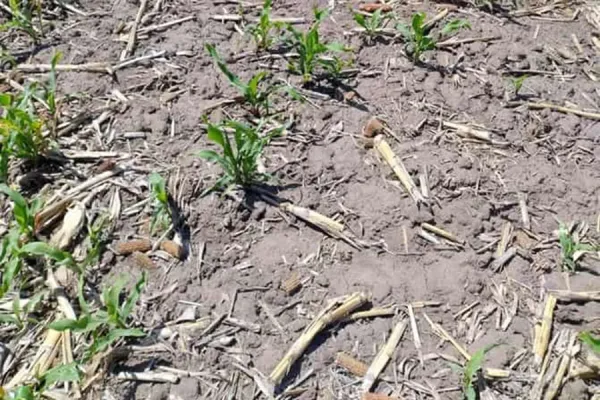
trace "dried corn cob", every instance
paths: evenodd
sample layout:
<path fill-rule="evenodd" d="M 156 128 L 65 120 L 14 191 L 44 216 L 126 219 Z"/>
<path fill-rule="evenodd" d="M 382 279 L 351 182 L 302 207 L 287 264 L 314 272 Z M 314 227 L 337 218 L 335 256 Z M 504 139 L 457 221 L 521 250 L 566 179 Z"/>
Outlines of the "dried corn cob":
<path fill-rule="evenodd" d="M 137 265 L 138 266 L 144 269 L 151 270 L 156 269 L 156 267 L 154 263 L 150 258 L 149 256 L 143 253 L 137 251 L 132 254 L 133 261 L 134 260 Z"/>
<path fill-rule="evenodd" d="M 179 244 L 175 242 L 170 240 L 165 240 L 167 241 L 162 241 L 160 246 L 161 250 L 165 251 L 173 257 L 180 260 L 183 258 L 183 248 Z"/>
<path fill-rule="evenodd" d="M 116 243 L 115 250 L 118 254 L 123 255 L 128 255 L 133 253 L 137 251 L 140 252 L 144 252 L 148 251 L 152 249 L 152 244 L 150 240 L 146 239 L 138 239 L 136 240 L 132 240 L 124 242 Z"/>
<path fill-rule="evenodd" d="M 366 373 L 369 367 L 364 363 L 343 352 L 338 352 L 335 360 L 336 364 L 340 366 L 346 370 L 353 375 L 359 377 L 363 377 Z"/>
<path fill-rule="evenodd" d="M 300 278 L 297 274 L 294 274 L 281 283 L 281 287 L 285 292 L 288 296 L 294 293 L 301 288 L 302 284 Z"/>

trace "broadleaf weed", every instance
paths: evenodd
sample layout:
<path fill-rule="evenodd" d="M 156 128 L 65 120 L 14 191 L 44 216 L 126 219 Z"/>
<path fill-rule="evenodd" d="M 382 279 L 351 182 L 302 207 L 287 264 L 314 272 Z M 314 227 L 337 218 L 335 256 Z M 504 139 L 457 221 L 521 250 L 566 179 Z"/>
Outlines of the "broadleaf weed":
<path fill-rule="evenodd" d="M 379 33 L 383 29 L 384 29 L 387 22 L 392 19 L 392 14 L 383 12 L 382 9 L 378 9 L 370 15 L 365 15 L 359 12 L 354 12 L 353 17 L 354 21 L 361 27 L 363 28 L 367 37 L 370 43 Z"/>

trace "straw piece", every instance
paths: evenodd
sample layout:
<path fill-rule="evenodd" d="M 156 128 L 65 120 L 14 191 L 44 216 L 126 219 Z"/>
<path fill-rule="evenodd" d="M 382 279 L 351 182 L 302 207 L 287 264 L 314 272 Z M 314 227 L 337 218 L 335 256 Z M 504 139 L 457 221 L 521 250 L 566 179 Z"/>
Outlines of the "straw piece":
<path fill-rule="evenodd" d="M 512 225 L 510 222 L 506 222 L 503 227 L 500 241 L 498 242 L 497 249 L 495 255 L 496 258 L 500 258 L 506 250 L 510 242 L 513 229 L 512 230 Z"/>
<path fill-rule="evenodd" d="M 460 239 L 456 236 L 455 235 L 440 228 L 427 223 L 423 223 L 421 226 L 423 229 L 433 233 L 446 239 L 459 244 L 464 244 L 465 242 L 464 240 Z"/>
<path fill-rule="evenodd" d="M 69 247 L 72 241 L 79 233 L 84 224 L 85 218 L 85 207 L 82 203 L 78 202 L 67 211 L 63 219 L 62 225 L 52 236 L 49 243 L 54 247 L 63 250 Z"/>
<path fill-rule="evenodd" d="M 396 314 L 395 308 L 391 307 L 377 307 L 365 311 L 361 311 L 353 313 L 346 318 L 345 321 L 352 321 L 360 319 L 368 318 L 381 317 L 385 317 L 392 316 Z"/>
<path fill-rule="evenodd" d="M 412 305 L 409 304 L 407 307 L 407 310 L 411 326 L 411 330 L 413 335 L 413 341 L 418 354 L 419 360 L 422 367 L 424 364 L 423 354 L 421 348 L 422 346 L 419 333 L 416 322 Z"/>
<path fill-rule="evenodd" d="M 374 146 L 388 164 L 390 166 L 409 194 L 417 204 L 422 203 L 427 203 L 427 200 L 422 195 L 411 178 L 402 162 L 392 150 L 388 143 L 380 135 L 374 139 Z"/>
<path fill-rule="evenodd" d="M 531 109 L 548 109 L 559 112 L 563 113 L 576 115 L 582 117 L 595 120 L 600 120 L 600 114 L 596 113 L 586 112 L 578 109 L 565 107 L 549 103 L 542 103 L 544 102 L 536 103 L 529 102 L 525 104 Z"/>
<path fill-rule="evenodd" d="M 555 308 L 557 299 L 552 295 L 548 295 L 545 305 L 541 326 L 537 329 L 534 344 L 534 361 L 537 366 L 541 365 L 548 347 L 552 328 L 554 308 Z"/>
<path fill-rule="evenodd" d="M 369 297 L 365 293 L 358 292 L 351 295 L 335 300 L 323 310 L 319 314 L 305 329 L 301 335 L 294 343 L 282 359 L 270 374 L 269 378 L 274 385 L 278 385 L 288 373 L 291 367 L 302 355 L 316 336 L 328 326 L 341 320 L 368 301 Z"/>
<path fill-rule="evenodd" d="M 424 313 L 423 315 L 430 325 L 434 333 L 443 339 L 449 341 L 462 356 L 468 361 L 471 357 L 464 347 L 459 344 L 440 324 L 435 323 L 430 319 L 428 315 Z"/>
<path fill-rule="evenodd" d="M 559 393 L 560 389 L 562 385 L 563 379 L 565 377 L 571 363 L 572 358 L 575 354 L 575 344 L 577 340 L 577 336 L 575 333 L 571 333 L 571 336 L 567 347 L 562 355 L 560 363 L 558 369 L 545 394 L 544 400 L 553 400 Z"/>
<path fill-rule="evenodd" d="M 560 301 L 567 302 L 595 301 L 600 301 L 600 291 L 579 292 L 566 290 L 548 290 L 549 294 L 550 293 Z"/>
<path fill-rule="evenodd" d="M 363 377 L 367 372 L 369 367 L 364 363 L 343 352 L 337 352 L 335 360 L 336 364 L 343 368 L 353 375 L 357 377 Z"/>
<path fill-rule="evenodd" d="M 379 352 L 366 372 L 361 389 L 363 393 L 370 391 L 380 374 L 387 365 L 400 341 L 405 330 L 409 322 L 405 319 L 396 324 L 388 340 L 384 346 Z"/>

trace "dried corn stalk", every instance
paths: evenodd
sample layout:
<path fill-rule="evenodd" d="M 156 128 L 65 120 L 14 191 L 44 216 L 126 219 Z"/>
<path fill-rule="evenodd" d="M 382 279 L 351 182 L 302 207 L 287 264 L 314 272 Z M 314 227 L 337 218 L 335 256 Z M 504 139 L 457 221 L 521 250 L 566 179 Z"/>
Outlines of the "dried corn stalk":
<path fill-rule="evenodd" d="M 318 316 L 307 326 L 301 335 L 294 343 L 282 359 L 270 374 L 269 378 L 274 385 L 278 385 L 289 371 L 291 367 L 302 355 L 316 336 L 319 333 L 328 326 L 343 319 L 355 310 L 367 302 L 369 298 L 366 294 L 359 292 L 333 301 L 330 305 L 320 312 Z"/>
<path fill-rule="evenodd" d="M 535 328 L 534 357 L 534 361 L 537 366 L 541 365 L 542 362 L 549 344 L 552 327 L 554 308 L 555 308 L 557 299 L 552 295 L 548 295 L 546 301 L 541 325 L 536 325 Z"/>
<path fill-rule="evenodd" d="M 417 204 L 428 202 L 426 200 L 416 186 L 414 182 L 408 173 L 401 160 L 396 156 L 387 142 L 381 136 L 374 138 L 374 145 L 377 150 L 392 169 L 406 190 Z"/>

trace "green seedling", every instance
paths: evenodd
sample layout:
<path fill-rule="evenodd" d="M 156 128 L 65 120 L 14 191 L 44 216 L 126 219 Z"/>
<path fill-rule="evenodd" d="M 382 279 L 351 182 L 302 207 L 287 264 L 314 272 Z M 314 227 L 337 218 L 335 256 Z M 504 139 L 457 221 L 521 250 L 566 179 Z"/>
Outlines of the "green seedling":
<path fill-rule="evenodd" d="M 287 28 L 291 36 L 287 39 L 289 46 L 299 55 L 290 60 L 289 69 L 293 72 L 299 74 L 303 77 L 304 84 L 310 83 L 317 74 L 320 67 L 334 78 L 338 78 L 342 69 L 344 62 L 334 54 L 349 50 L 341 44 L 334 42 L 329 43 L 321 41 L 319 33 L 320 24 L 325 18 L 327 14 L 324 10 L 314 9 L 315 21 L 306 32 L 299 31 L 289 24 Z"/>
<path fill-rule="evenodd" d="M 127 281 L 126 277 L 120 276 L 113 285 L 105 287 L 102 293 L 102 307 L 92 313 L 83 295 L 83 277 L 80 276 L 79 291 L 79 301 L 82 314 L 78 319 L 63 319 L 50 324 L 49 328 L 59 331 L 69 330 L 90 336 L 91 342 L 85 350 L 84 361 L 90 360 L 94 355 L 104 351 L 121 338 L 142 337 L 146 334 L 140 329 L 130 327 L 129 320 L 134 307 L 139 299 L 146 282 L 146 275 L 145 273 L 122 302 L 121 300 Z"/>
<path fill-rule="evenodd" d="M 384 29 L 387 22 L 392 19 L 392 15 L 389 13 L 383 13 L 382 9 L 378 9 L 371 14 L 367 16 L 361 13 L 357 12 L 353 13 L 353 18 L 358 25 L 363 28 L 367 36 L 369 42 L 370 42 Z"/>
<path fill-rule="evenodd" d="M 582 332 L 578 335 L 581 342 L 582 342 L 586 344 L 593 352 L 599 355 L 600 355 L 600 337 L 596 337 L 594 336 L 589 332 Z"/>
<path fill-rule="evenodd" d="M 27 385 L 20 386 L 7 392 L 0 390 L 1 399 L 6 400 L 37 400 L 45 398 L 44 392 L 50 389 L 57 384 L 69 382 L 80 382 L 82 377 L 81 371 L 76 363 L 71 363 L 67 364 L 62 364 L 52 368 L 47 371 L 42 375 L 37 378 L 35 383 L 31 383 Z"/>
<path fill-rule="evenodd" d="M 263 136 L 259 134 L 261 127 L 256 128 L 236 121 L 227 121 L 224 126 L 209 124 L 207 138 L 220 147 L 220 154 L 212 150 L 202 150 L 198 155 L 205 160 L 217 163 L 223 170 L 223 174 L 218 180 L 212 189 L 225 190 L 234 184 L 247 187 L 254 183 L 264 181 L 270 177 L 266 174 L 259 172 L 259 159 L 272 137 L 278 134 L 280 129 Z M 233 142 L 229 138 L 228 130 L 233 130 Z"/>
<path fill-rule="evenodd" d="M 169 202 L 169 196 L 167 191 L 165 179 L 157 173 L 152 173 L 149 177 L 149 183 L 153 210 L 150 228 L 151 233 L 153 234 L 159 231 L 163 231 L 168 228 L 172 220 Z"/>
<path fill-rule="evenodd" d="M 4 193 L 13 203 L 13 215 L 20 234 L 27 239 L 32 238 L 35 231 L 35 215 L 40 210 L 42 205 L 40 199 L 35 199 L 28 203 L 22 195 L 17 191 L 12 189 L 5 184 L 0 184 L 0 193 Z"/>
<path fill-rule="evenodd" d="M 47 84 L 42 86 L 41 90 L 42 98 L 48 107 L 50 118 L 45 122 L 54 138 L 59 115 L 59 105 L 56 94 L 57 86 L 57 75 L 56 66 L 62 57 L 62 53 L 56 51 L 51 60 L 51 69 L 49 79 Z"/>
<path fill-rule="evenodd" d="M 88 224 L 87 229 L 88 233 L 86 241 L 87 243 L 87 253 L 83 262 L 84 266 L 95 266 L 99 262 L 104 250 L 105 246 L 109 239 L 109 235 L 110 229 L 108 229 L 109 221 L 108 217 L 104 215 L 101 215 L 96 218 L 92 224 Z"/>
<path fill-rule="evenodd" d="M 43 122 L 36 114 L 32 101 L 35 94 L 31 87 L 26 87 L 24 91 L 17 96 L 13 96 L 6 93 L 0 94 L 0 107 L 4 108 L 0 121 L 0 182 L 6 181 L 8 173 L 9 163 L 11 158 L 23 159 L 36 162 L 44 155 L 48 152 L 52 144 L 51 140 L 42 134 Z"/>
<path fill-rule="evenodd" d="M 9 0 L 8 3 L 11 15 L 12 18 L 7 22 L 0 25 L 0 30 L 16 29 L 25 33 L 32 39 L 35 44 L 39 44 L 40 35 L 38 30 L 34 25 L 33 21 L 35 17 L 34 13 L 38 15 L 40 28 L 42 27 L 41 10 L 41 1 L 28 2 L 17 0 Z"/>
<path fill-rule="evenodd" d="M 259 116 L 262 114 L 268 114 L 270 106 L 270 97 L 276 87 L 270 86 L 265 87 L 263 84 L 268 76 L 267 72 L 258 72 L 246 83 L 242 81 L 239 77 L 228 69 L 226 64 L 221 58 L 212 44 L 206 44 L 206 50 L 214 61 L 217 66 L 233 87 L 237 89 L 243 97 L 244 101 L 249 105 L 251 113 L 255 116 Z"/>
<path fill-rule="evenodd" d="M 20 331 L 24 329 L 28 323 L 34 323 L 39 322 L 29 315 L 36 310 L 43 297 L 47 295 L 47 291 L 42 290 L 37 292 L 23 304 L 23 302 L 18 295 L 15 295 L 12 302 L 12 313 L 4 313 L 0 314 L 0 322 L 14 324 Z"/>
<path fill-rule="evenodd" d="M 283 26 L 281 23 L 273 22 L 271 18 L 272 0 L 264 0 L 263 7 L 258 22 L 248 26 L 247 31 L 251 34 L 254 39 L 257 49 L 265 51 L 269 49 L 274 43 L 275 39 L 272 35 L 272 31 L 279 31 Z"/>
<path fill-rule="evenodd" d="M 594 251 L 595 247 L 589 244 L 585 244 L 580 242 L 578 237 L 572 234 L 569 228 L 563 224 L 560 224 L 558 232 L 559 242 L 561 249 L 561 265 L 564 270 L 574 272 L 578 269 L 578 261 L 582 254 L 586 252 Z"/>
<path fill-rule="evenodd" d="M 523 76 L 515 77 L 511 77 L 509 82 L 512 86 L 514 90 L 515 97 L 519 97 L 520 91 L 524 83 L 528 76 L 526 75 L 521 75 Z"/>
<path fill-rule="evenodd" d="M 481 371 L 483 361 L 485 356 L 495 345 L 491 345 L 475 352 L 466 363 L 462 372 L 462 389 L 465 400 L 478 400 L 477 378 Z"/>
<path fill-rule="evenodd" d="M 402 35 L 405 39 L 407 47 L 407 52 L 411 55 L 414 62 L 420 62 L 422 54 L 427 51 L 432 50 L 436 48 L 437 40 L 429 34 L 427 25 L 425 22 L 426 14 L 422 12 L 413 14 L 410 26 L 402 23 L 397 24 L 396 28 Z M 448 22 L 442 29 L 439 36 L 447 36 L 464 28 L 470 29 L 470 25 L 468 21 L 459 19 Z"/>

